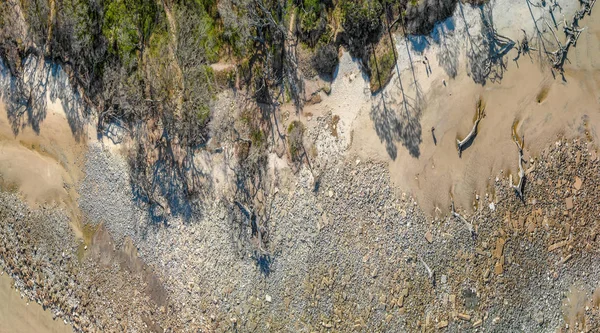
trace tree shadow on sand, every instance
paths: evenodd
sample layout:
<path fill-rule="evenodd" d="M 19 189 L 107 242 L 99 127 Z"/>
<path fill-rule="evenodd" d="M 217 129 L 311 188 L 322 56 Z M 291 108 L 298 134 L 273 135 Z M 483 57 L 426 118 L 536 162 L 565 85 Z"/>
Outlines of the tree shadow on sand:
<path fill-rule="evenodd" d="M 487 3 L 478 7 L 480 12 L 481 26 L 480 30 L 473 34 L 469 26 L 469 24 L 465 17 L 462 4 L 459 4 L 460 16 L 464 22 L 467 41 L 467 65 L 468 73 L 475 82 L 484 86 L 488 80 L 492 82 L 498 82 L 502 80 L 504 72 L 507 67 L 507 61 L 505 57 L 508 53 L 515 45 L 514 41 L 497 33 L 496 29 L 494 25 L 492 12 L 493 4 Z"/>
<path fill-rule="evenodd" d="M 0 62 L 0 96 L 6 105 L 7 117 L 15 136 L 26 127 L 31 127 L 38 135 L 40 131 L 40 126 L 47 116 L 48 107 L 47 103 L 48 99 L 53 102 L 60 101 L 62 107 L 73 135 L 77 142 L 83 138 L 86 119 L 89 114 L 89 109 L 83 101 L 79 93 L 69 82 L 68 76 L 62 69 L 60 65 L 54 64 L 39 57 L 31 55 L 23 60 L 22 69 L 15 77 L 4 64 Z"/>
<path fill-rule="evenodd" d="M 450 78 L 454 78 L 458 75 L 459 57 L 460 53 L 458 47 L 456 47 L 458 43 L 454 34 L 455 27 L 454 20 L 454 16 L 441 23 L 436 25 L 432 33 L 432 38 L 435 43 L 439 45 L 440 49 L 436 56 L 439 64 Z"/>
<path fill-rule="evenodd" d="M 418 99 L 410 100 L 405 96 L 399 104 L 389 92 L 385 91 L 380 94 L 377 100 L 374 101 L 370 112 L 370 116 L 374 124 L 376 132 L 381 141 L 385 143 L 386 150 L 389 155 L 394 161 L 398 156 L 397 143 L 399 143 L 406 148 L 411 156 L 417 158 L 421 155 L 419 146 L 422 141 L 422 130 L 420 120 L 422 112 L 420 107 L 420 103 Z"/>

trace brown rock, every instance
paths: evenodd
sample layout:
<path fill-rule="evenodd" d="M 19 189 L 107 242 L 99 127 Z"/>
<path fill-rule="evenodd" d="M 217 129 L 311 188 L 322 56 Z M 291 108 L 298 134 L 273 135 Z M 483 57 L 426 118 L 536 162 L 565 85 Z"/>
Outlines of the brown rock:
<path fill-rule="evenodd" d="M 499 259 L 501 256 L 502 258 L 503 250 L 504 246 L 506 242 L 503 238 L 498 238 L 496 242 L 496 247 L 492 254 L 494 258 Z"/>
<path fill-rule="evenodd" d="M 561 241 L 549 246 L 548 248 L 548 252 L 551 252 L 561 247 L 562 247 L 568 243 L 566 242 L 568 241 L 564 240 L 562 241 Z"/>
<path fill-rule="evenodd" d="M 452 307 L 454 307 L 456 303 L 456 296 L 455 294 L 451 294 L 449 297 L 449 302 Z"/>
<path fill-rule="evenodd" d="M 458 318 L 460 318 L 460 319 L 465 321 L 469 321 L 471 320 L 471 316 L 467 314 L 461 313 L 458 314 Z"/>
<path fill-rule="evenodd" d="M 571 197 L 569 197 L 565 199 L 566 206 L 567 210 L 569 210 L 573 208 L 573 198 Z"/>
<path fill-rule="evenodd" d="M 573 185 L 576 190 L 580 190 L 582 186 L 583 183 L 582 182 L 581 178 L 577 177 L 575 177 L 575 180 L 574 185 Z"/>
<path fill-rule="evenodd" d="M 433 240 L 432 235 L 430 231 L 427 231 L 425 234 L 425 236 L 426 240 L 430 243 L 432 243 Z"/>
<path fill-rule="evenodd" d="M 398 307 L 403 307 L 404 297 L 404 295 L 399 295 L 401 296 L 397 299 L 396 303 Z"/>
<path fill-rule="evenodd" d="M 532 221 L 528 223 L 527 231 L 530 233 L 534 232 L 536 228 L 536 226 L 535 222 Z"/>
<path fill-rule="evenodd" d="M 437 324 L 437 328 L 440 329 L 446 328 L 448 325 L 448 321 L 444 320 L 442 321 L 441 321 Z"/>
<path fill-rule="evenodd" d="M 503 273 L 503 271 L 504 257 L 500 258 L 496 263 L 494 269 L 494 273 L 497 275 L 499 275 Z"/>

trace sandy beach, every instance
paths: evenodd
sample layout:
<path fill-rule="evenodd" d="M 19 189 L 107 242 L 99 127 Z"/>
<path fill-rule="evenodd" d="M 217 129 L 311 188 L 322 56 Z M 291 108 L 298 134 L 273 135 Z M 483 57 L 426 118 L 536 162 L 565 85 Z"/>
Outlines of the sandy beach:
<path fill-rule="evenodd" d="M 3 274 L 0 278 L 0 332 L 5 333 L 30 333 L 34 332 L 45 333 L 62 333 L 73 332 L 70 326 L 65 324 L 59 319 L 53 320 L 50 311 L 44 311 L 41 305 L 34 303 L 30 303 L 25 299 L 21 298 L 19 293 L 13 288 L 11 278 Z"/>

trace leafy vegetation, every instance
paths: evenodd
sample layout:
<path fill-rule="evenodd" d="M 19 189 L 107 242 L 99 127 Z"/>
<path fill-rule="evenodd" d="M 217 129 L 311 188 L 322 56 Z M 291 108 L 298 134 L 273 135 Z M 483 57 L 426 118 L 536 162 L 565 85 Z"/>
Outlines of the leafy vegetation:
<path fill-rule="evenodd" d="M 319 74 L 327 76 L 332 76 L 339 61 L 338 56 L 338 52 L 337 47 L 333 44 L 328 44 L 318 47 L 312 59 L 312 65 Z"/>
<path fill-rule="evenodd" d="M 288 140 L 288 146 L 290 158 L 293 162 L 297 163 L 301 162 L 304 152 L 303 138 L 305 130 L 305 127 L 303 123 L 299 121 L 292 121 L 289 125 L 287 130 Z"/>

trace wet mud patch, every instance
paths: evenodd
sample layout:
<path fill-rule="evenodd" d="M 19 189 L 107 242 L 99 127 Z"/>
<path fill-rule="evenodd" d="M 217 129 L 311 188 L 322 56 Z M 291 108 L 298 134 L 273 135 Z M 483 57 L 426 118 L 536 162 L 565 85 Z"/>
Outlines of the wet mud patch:
<path fill-rule="evenodd" d="M 167 302 L 167 293 L 160 280 L 153 272 L 152 269 L 139 258 L 136 247 L 131 239 L 126 237 L 121 248 L 117 248 L 113 239 L 104 225 L 100 224 L 94 234 L 90 251 L 90 257 L 106 267 L 110 267 L 114 264 L 118 264 L 121 269 L 139 277 L 144 281 L 146 286 L 145 291 L 150 298 L 159 306 L 166 306 Z"/>

